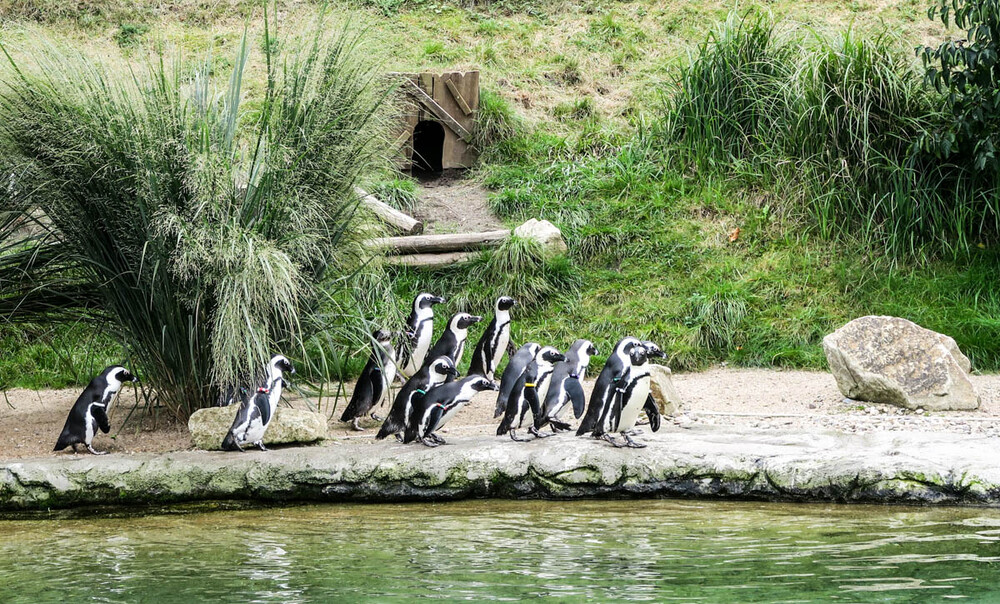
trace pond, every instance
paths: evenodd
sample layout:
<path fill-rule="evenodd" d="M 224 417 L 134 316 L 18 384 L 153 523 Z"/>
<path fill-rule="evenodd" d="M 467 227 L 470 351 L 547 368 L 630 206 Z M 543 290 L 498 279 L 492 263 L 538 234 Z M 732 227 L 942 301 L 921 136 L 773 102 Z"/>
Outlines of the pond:
<path fill-rule="evenodd" d="M 498 600 L 545 596 L 566 601 L 622 599 L 645 601 L 721 602 L 916 602 L 960 598 L 970 601 L 994 601 L 1000 588 L 1000 510 L 964 508 L 916 508 L 655 500 L 611 501 L 488 501 L 430 504 L 380 505 L 319 505 L 125 516 L 117 515 L 0 521 L 0 602 L 89 601 L 112 602 L 166 602 L 170 601 L 261 602 L 350 601 L 363 597 L 399 602 L 416 598 Z"/>

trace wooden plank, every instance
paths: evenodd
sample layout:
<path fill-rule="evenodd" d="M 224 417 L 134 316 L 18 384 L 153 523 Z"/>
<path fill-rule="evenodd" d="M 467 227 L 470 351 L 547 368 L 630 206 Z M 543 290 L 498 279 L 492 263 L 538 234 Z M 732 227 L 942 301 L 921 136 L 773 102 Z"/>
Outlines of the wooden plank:
<path fill-rule="evenodd" d="M 405 234 L 411 235 L 422 233 L 423 229 L 423 223 L 392 207 L 380 201 L 374 196 L 368 193 L 359 187 L 355 187 L 355 193 L 361 197 L 361 203 L 378 216 L 381 220 Z"/>
<path fill-rule="evenodd" d="M 406 144 L 412 136 L 412 132 L 408 130 L 400 134 L 399 136 L 391 146 L 390 148 L 393 150 L 398 150 Z"/>
<path fill-rule="evenodd" d="M 507 229 L 486 232 L 447 234 L 421 235 L 402 237 L 388 237 L 369 240 L 368 245 L 384 249 L 391 254 L 423 254 L 474 250 L 496 246 L 510 237 L 511 232 Z"/>
<path fill-rule="evenodd" d="M 428 254 L 415 254 L 388 256 L 384 259 L 389 265 L 432 269 L 437 268 L 443 268 L 460 264 L 467 262 L 474 258 L 478 252 L 452 252 L 450 253 Z"/>
<path fill-rule="evenodd" d="M 472 110 L 450 77 L 444 81 L 446 86 L 460 108 L 465 115 L 468 116 L 472 114 Z"/>
<path fill-rule="evenodd" d="M 453 117 L 428 95 L 416 85 L 411 84 L 407 91 L 412 93 L 417 100 L 461 138 L 468 143 L 471 143 L 472 139 L 471 133 L 466 129 Z"/>

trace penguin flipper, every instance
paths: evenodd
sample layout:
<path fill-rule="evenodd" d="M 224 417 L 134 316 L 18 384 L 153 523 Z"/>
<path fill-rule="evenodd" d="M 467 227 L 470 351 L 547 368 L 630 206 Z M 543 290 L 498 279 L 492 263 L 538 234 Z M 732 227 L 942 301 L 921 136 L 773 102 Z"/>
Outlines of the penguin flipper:
<path fill-rule="evenodd" d="M 578 420 L 584 412 L 586 403 L 585 394 L 581 382 L 577 379 L 569 378 L 564 383 L 564 388 L 572 404 L 574 415 Z"/>
<path fill-rule="evenodd" d="M 375 397 L 375 387 L 381 387 L 381 373 L 377 365 L 370 360 L 356 383 L 351 399 L 340 419 L 341 422 L 347 422 L 365 415 L 372 408 Z M 378 382 L 376 386 L 376 377 Z"/>
<path fill-rule="evenodd" d="M 657 406 L 651 395 L 648 395 L 645 403 L 643 409 L 649 420 L 650 428 L 653 432 L 657 432 L 660 428 L 661 422 L 661 416 Z"/>
<path fill-rule="evenodd" d="M 91 407 L 91 415 L 96 421 L 101 431 L 106 434 L 110 432 L 110 422 L 106 412 L 106 407 L 96 404 Z"/>

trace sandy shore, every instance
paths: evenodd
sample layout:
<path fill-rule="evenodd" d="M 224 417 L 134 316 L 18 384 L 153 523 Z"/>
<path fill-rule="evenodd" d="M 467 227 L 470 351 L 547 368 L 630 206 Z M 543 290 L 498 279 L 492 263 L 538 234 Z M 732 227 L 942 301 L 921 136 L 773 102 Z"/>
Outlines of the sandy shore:
<path fill-rule="evenodd" d="M 983 399 L 979 411 L 920 414 L 884 405 L 873 405 L 846 400 L 837 389 L 832 376 L 825 372 L 717 368 L 701 373 L 675 374 L 673 383 L 684 401 L 680 414 L 672 419 L 680 427 L 704 425 L 733 426 L 738 428 L 812 431 L 833 430 L 847 433 L 902 430 L 964 433 L 1000 437 L 1000 375 L 971 376 Z M 6 401 L 0 400 L 0 434 L 0 460 L 49 455 L 69 410 L 80 392 L 75 390 L 6 391 Z M 100 434 L 95 440 L 95 448 L 120 453 L 164 452 L 190 449 L 191 444 L 186 427 L 161 412 L 154 418 L 138 409 L 128 417 L 136 402 L 134 391 L 126 388 L 112 409 L 112 432 L 108 435 Z M 441 434 L 455 436 L 492 434 L 498 422 L 492 418 L 495 398 L 486 394 L 476 398 Z M 373 440 L 375 421 L 364 423 L 370 430 L 359 433 L 332 418 L 329 424 L 331 438 Z M 290 400 L 292 407 L 316 407 L 329 417 L 337 418 L 347 401 L 328 397 L 321 401 Z M 592 381 L 584 386 L 589 393 Z"/>

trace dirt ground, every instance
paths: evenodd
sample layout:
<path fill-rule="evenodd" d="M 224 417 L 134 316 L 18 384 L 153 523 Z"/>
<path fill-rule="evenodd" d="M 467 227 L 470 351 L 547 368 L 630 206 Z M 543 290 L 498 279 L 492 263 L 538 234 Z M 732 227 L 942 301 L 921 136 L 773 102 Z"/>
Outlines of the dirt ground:
<path fill-rule="evenodd" d="M 458 173 L 445 172 L 435 177 L 421 179 L 417 205 L 414 211 L 414 217 L 424 222 L 424 232 L 428 234 L 442 234 L 464 232 L 474 232 L 495 230 L 504 228 L 503 224 L 492 212 L 488 203 L 488 192 L 479 184 L 472 180 L 466 180 Z"/>
<path fill-rule="evenodd" d="M 838 392 L 832 376 L 825 372 L 716 368 L 705 372 L 674 375 L 674 384 L 683 402 L 679 413 L 671 421 L 682 427 L 699 424 L 721 424 L 742 426 L 750 429 L 833 430 L 856 432 L 891 430 L 951 431 L 1000 437 L 1000 375 L 971 376 L 983 399 L 979 411 L 918 414 L 884 405 L 873 405 L 847 400 Z M 7 435 L 0 442 L 0 460 L 52 455 L 52 448 L 79 390 L 10 390 L 0 401 L 0 434 Z M 94 439 L 95 448 L 119 453 L 164 452 L 192 448 L 186 427 L 161 413 L 159 417 L 147 417 L 138 409 L 125 421 L 136 402 L 133 389 L 126 388 L 111 409 L 112 432 L 108 435 L 100 434 Z M 492 433 L 499 421 L 493 419 L 495 395 L 485 392 L 472 401 L 441 434 L 446 437 Z M 335 439 L 372 439 L 377 423 L 369 419 L 362 424 L 369 430 L 358 433 L 338 421 L 329 421 L 330 436 Z M 327 398 L 321 402 L 320 410 L 330 418 L 342 412 L 347 400 Z M 290 400 L 293 407 L 316 407 L 317 401 Z M 584 389 L 589 393 L 593 382 L 588 380 Z M 56 455 L 73 455 L 68 451 Z"/>

